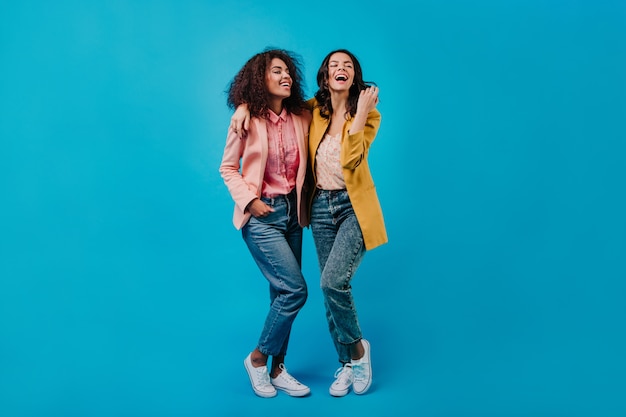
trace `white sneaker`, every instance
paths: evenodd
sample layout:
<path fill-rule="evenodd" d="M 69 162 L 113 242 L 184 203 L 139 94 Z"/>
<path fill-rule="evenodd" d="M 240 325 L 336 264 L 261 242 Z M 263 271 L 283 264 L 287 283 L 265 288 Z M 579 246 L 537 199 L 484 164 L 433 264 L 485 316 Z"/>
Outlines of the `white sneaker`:
<path fill-rule="evenodd" d="M 370 388 L 372 380 L 372 373 L 370 355 L 370 345 L 368 341 L 364 339 L 360 339 L 364 349 L 364 354 L 362 358 L 357 360 L 352 360 L 351 362 L 353 373 L 353 389 L 356 394 L 363 394 Z"/>
<path fill-rule="evenodd" d="M 336 379 L 330 387 L 329 392 L 332 396 L 339 397 L 345 396 L 348 393 L 349 389 L 353 382 L 353 373 L 352 366 L 349 362 L 342 367 L 337 369 L 334 375 Z"/>
<path fill-rule="evenodd" d="M 250 379 L 255 394 L 261 397 L 269 398 L 278 395 L 274 387 L 270 382 L 267 366 L 255 367 L 252 365 L 250 353 L 244 360 L 244 365 Z"/>
<path fill-rule="evenodd" d="M 296 380 L 295 378 L 288 373 L 283 363 L 278 366 L 283 371 L 275 378 L 270 378 L 272 386 L 277 389 L 284 391 L 289 395 L 295 397 L 300 397 L 308 395 L 310 392 L 310 388 Z"/>

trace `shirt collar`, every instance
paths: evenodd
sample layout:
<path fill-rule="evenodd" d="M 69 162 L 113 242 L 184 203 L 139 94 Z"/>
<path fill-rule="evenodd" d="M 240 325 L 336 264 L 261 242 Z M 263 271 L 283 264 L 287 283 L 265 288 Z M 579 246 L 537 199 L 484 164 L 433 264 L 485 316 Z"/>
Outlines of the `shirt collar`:
<path fill-rule="evenodd" d="M 269 110 L 269 119 L 272 123 L 276 124 L 280 121 L 282 120 L 283 122 L 286 121 L 287 117 L 287 112 L 285 107 L 284 106 L 280 114 L 281 115 L 277 115 L 271 110 Z"/>

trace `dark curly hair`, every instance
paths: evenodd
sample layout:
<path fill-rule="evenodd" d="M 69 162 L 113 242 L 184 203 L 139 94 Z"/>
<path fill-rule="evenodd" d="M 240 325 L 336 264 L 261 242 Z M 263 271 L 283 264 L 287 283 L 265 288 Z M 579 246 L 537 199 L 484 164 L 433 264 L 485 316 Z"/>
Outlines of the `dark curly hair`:
<path fill-rule="evenodd" d="M 356 56 L 346 49 L 338 49 L 329 53 L 324 59 L 317 73 L 317 84 L 319 88 L 315 95 L 322 118 L 328 119 L 333 112 L 330 93 L 328 85 L 329 68 L 329 64 L 331 56 L 336 53 L 345 53 L 350 57 L 354 65 L 354 82 L 349 91 L 349 95 L 345 117 L 347 119 L 354 116 L 356 114 L 358 99 L 361 91 L 372 85 L 377 85 L 373 82 L 365 81 L 363 79 L 361 66 Z"/>
<path fill-rule="evenodd" d="M 281 49 L 273 49 L 269 48 L 249 59 L 230 83 L 227 90 L 227 104 L 229 108 L 234 109 L 241 104 L 247 103 L 251 117 L 266 117 L 269 109 L 269 97 L 265 80 L 266 71 L 274 57 L 280 59 L 286 64 L 292 80 L 291 95 L 283 100 L 283 105 L 290 113 L 300 114 L 305 106 L 302 82 L 303 78 L 299 56 L 292 52 Z"/>

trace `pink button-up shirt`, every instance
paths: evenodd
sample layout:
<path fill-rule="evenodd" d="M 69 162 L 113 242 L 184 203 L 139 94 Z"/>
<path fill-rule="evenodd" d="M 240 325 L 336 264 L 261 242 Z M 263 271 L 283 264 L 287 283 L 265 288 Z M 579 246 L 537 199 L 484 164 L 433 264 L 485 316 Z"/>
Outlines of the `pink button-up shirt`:
<path fill-rule="evenodd" d="M 262 195 L 266 197 L 274 197 L 289 194 L 295 186 L 299 163 L 299 155 L 294 124 L 290 112 L 289 114 L 284 108 L 280 115 L 276 115 L 273 111 L 269 110 L 269 117 L 266 124 L 268 141 L 268 156 L 264 176 L 262 188 Z"/>

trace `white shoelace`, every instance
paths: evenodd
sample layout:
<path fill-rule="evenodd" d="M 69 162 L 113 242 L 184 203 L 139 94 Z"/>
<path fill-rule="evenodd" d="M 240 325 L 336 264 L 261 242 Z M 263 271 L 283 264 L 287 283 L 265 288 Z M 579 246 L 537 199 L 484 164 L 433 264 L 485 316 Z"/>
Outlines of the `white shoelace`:
<path fill-rule="evenodd" d="M 297 385 L 301 385 L 301 383 L 288 373 L 287 370 L 283 364 L 282 363 L 278 366 L 282 371 L 278 376 L 277 378 L 282 378 L 286 380 L 290 383 Z"/>
<path fill-rule="evenodd" d="M 271 385 L 269 376 L 265 367 L 260 367 L 258 368 L 254 368 L 255 373 L 256 371 L 257 377 L 257 381 L 259 386 L 264 386 Z"/>
<path fill-rule="evenodd" d="M 334 376 L 336 379 L 336 383 L 340 383 L 345 384 L 352 382 L 353 378 L 352 367 L 343 366 L 345 367 L 338 368 Z"/>

